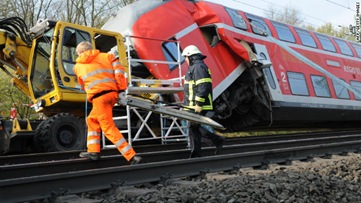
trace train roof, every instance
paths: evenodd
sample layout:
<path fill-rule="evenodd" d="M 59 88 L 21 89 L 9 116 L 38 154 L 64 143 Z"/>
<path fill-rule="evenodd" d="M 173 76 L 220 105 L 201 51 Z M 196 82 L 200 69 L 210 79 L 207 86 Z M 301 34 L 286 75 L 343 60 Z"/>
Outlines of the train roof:
<path fill-rule="evenodd" d="M 102 29 L 121 33 L 123 35 L 132 35 L 132 29 L 131 31 L 132 26 L 142 15 L 155 8 L 162 5 L 162 4 L 166 3 L 166 1 L 160 0 L 139 0 L 120 9 L 115 16 L 111 17 L 103 26 Z"/>
<path fill-rule="evenodd" d="M 227 4 L 226 2 L 222 4 L 218 2 L 215 0 L 203 0 L 201 1 L 217 4 L 223 7 L 227 7 L 244 13 L 252 16 L 259 19 L 273 21 L 271 22 L 275 22 L 287 25 L 296 29 L 300 29 L 317 34 L 322 35 L 328 36 L 329 37 L 338 39 L 350 42 L 351 43 L 357 43 L 357 42 L 349 40 L 342 38 L 337 37 L 327 34 L 315 31 L 316 30 L 310 30 L 306 28 L 294 25 L 289 24 L 284 22 L 282 22 L 265 17 L 260 16 L 246 11 L 240 8 L 235 8 L 230 5 L 232 4 Z"/>
<path fill-rule="evenodd" d="M 121 33 L 123 35 L 132 35 L 132 25 L 144 14 L 160 6 L 165 3 L 169 2 L 171 0 L 139 0 L 122 8 L 118 11 L 116 15 L 112 17 L 106 22 L 102 28 L 103 29 Z M 353 43 L 356 42 L 336 37 L 326 34 L 304 28 L 298 26 L 292 25 L 282 22 L 277 21 L 251 13 L 246 11 L 241 8 L 234 8 L 229 4 L 225 3 L 224 5 L 213 0 L 193 0 L 194 3 L 201 2 L 205 2 L 210 3 L 217 4 L 223 7 L 226 7 L 243 12 L 263 20 L 269 20 L 275 22 L 281 23 L 298 29 L 302 29 L 310 32 L 328 36 L 334 38 L 336 38 Z"/>

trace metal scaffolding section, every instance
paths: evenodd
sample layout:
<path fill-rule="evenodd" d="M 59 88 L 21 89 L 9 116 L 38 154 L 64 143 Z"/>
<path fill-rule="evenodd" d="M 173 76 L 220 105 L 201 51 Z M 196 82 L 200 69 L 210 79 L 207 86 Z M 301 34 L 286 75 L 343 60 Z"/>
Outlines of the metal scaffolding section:
<path fill-rule="evenodd" d="M 160 139 L 161 143 L 164 144 L 176 141 L 188 141 L 187 127 L 184 122 L 174 116 L 163 114 L 167 109 L 162 112 L 156 111 L 160 114 L 159 119 L 159 127 L 154 128 L 153 130 L 149 123 L 153 120 L 154 101 L 146 100 L 152 97 L 149 95 L 155 95 L 158 100 L 162 98 L 161 94 L 173 94 L 183 91 L 181 63 L 180 47 L 179 42 L 170 40 L 168 41 L 153 39 L 148 39 L 131 36 L 126 36 L 126 42 L 128 62 L 128 88 L 126 91 L 126 103 L 123 103 L 127 113 L 123 116 L 114 117 L 115 121 L 119 120 L 126 123 L 126 129 L 119 129 L 126 139 L 128 136 L 128 141 L 131 146 L 134 141 L 139 141 L 156 139 Z M 177 56 L 177 61 L 147 60 L 137 59 L 131 58 L 132 40 L 135 38 L 145 40 L 155 40 L 161 43 L 168 42 L 174 43 L 176 46 L 178 51 Z M 132 68 L 131 64 L 135 62 L 144 64 L 145 63 L 161 64 L 176 65 L 178 68 L 178 77 L 164 80 L 156 79 L 149 79 L 137 78 L 132 76 Z M 115 146 L 110 144 L 102 133 L 102 142 L 103 148 L 114 148 Z M 132 127 L 132 122 L 137 122 L 137 128 Z M 156 105 L 161 108 L 165 107 L 164 103 Z M 142 136 L 145 131 L 148 136 Z"/>

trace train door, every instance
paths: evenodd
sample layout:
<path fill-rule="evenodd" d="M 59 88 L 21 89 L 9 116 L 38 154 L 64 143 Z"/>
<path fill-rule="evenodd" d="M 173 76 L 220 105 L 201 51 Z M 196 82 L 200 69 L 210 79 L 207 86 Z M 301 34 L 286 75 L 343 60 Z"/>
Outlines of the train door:
<path fill-rule="evenodd" d="M 276 101 L 282 100 L 283 96 L 281 93 L 281 92 L 277 78 L 274 71 L 273 65 L 272 65 L 262 68 L 262 70 L 263 74 L 265 78 L 270 94 L 271 100 Z M 265 45 L 258 44 L 254 44 L 254 47 L 256 52 L 258 56 L 261 60 L 266 60 L 270 61 L 270 57 L 266 47 Z M 285 78 L 281 78 L 282 80 L 286 80 Z"/>

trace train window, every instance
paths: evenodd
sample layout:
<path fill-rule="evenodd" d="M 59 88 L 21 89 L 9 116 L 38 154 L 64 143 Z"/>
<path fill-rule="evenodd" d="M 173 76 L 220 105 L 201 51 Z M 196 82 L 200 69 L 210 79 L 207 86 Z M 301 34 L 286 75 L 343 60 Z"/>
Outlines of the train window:
<path fill-rule="evenodd" d="M 287 26 L 287 25 L 275 22 L 272 22 L 272 23 L 274 26 L 278 35 L 279 39 L 285 41 L 289 42 L 293 42 L 294 44 L 295 40 L 295 39 L 292 33 L 288 27 Z"/>
<path fill-rule="evenodd" d="M 295 30 L 299 36 L 302 44 L 306 46 L 317 48 L 317 47 L 316 43 L 314 39 L 309 32 L 310 31 L 302 30 L 304 29 L 295 28 Z"/>
<path fill-rule="evenodd" d="M 346 55 L 353 56 L 353 54 L 350 47 L 349 47 L 345 41 L 337 39 L 334 39 L 335 43 L 336 42 L 340 49 L 342 54 Z"/>
<path fill-rule="evenodd" d="M 297 95 L 301 95 L 308 96 L 309 94 L 306 82 L 305 76 L 301 73 L 291 72 L 287 72 L 288 82 L 289 80 L 290 87 L 292 94 Z"/>
<path fill-rule="evenodd" d="M 266 34 L 271 36 L 271 33 L 268 27 L 262 18 L 255 16 L 251 14 L 245 13 L 246 16 L 249 20 L 252 26 L 252 31 L 256 34 L 263 35 L 265 31 Z"/>
<path fill-rule="evenodd" d="M 321 44 L 323 49 L 327 51 L 334 52 L 336 52 L 336 48 L 335 47 L 332 43 L 331 41 L 327 36 L 319 34 L 315 34 L 316 36 L 319 40 Z"/>
<path fill-rule="evenodd" d="M 311 78 L 314 89 L 316 96 L 321 97 L 331 97 L 329 88 L 327 83 L 327 79 L 325 77 L 321 76 L 311 75 Z"/>
<path fill-rule="evenodd" d="M 354 81 L 350 81 L 350 85 L 356 89 L 360 91 L 361 91 L 361 82 Z M 361 100 L 361 97 L 356 95 L 355 96 L 356 100 Z"/>
<path fill-rule="evenodd" d="M 209 44 L 212 47 L 216 46 L 219 43 L 220 39 L 218 35 L 216 27 L 212 25 L 213 26 L 208 26 L 200 27 L 200 29 L 205 39 Z"/>
<path fill-rule="evenodd" d="M 162 43 L 162 49 L 164 54 L 166 58 L 166 61 L 171 62 L 177 62 L 178 60 L 178 53 L 180 56 L 180 62 L 182 63 L 184 62 L 184 58 L 179 54 L 181 53 L 180 50 L 178 50 L 176 42 L 169 41 Z M 175 68 L 179 65 L 175 64 L 168 64 L 170 70 L 176 69 Z M 173 38 L 172 40 L 174 40 Z"/>
<path fill-rule="evenodd" d="M 265 68 L 262 69 L 265 77 L 272 89 L 276 89 L 276 85 L 271 71 L 269 67 Z"/>
<path fill-rule="evenodd" d="M 352 46 L 355 50 L 359 58 L 361 58 L 361 46 L 360 46 L 356 44 L 351 43 Z"/>
<path fill-rule="evenodd" d="M 227 7 L 225 7 L 225 9 L 228 13 L 232 20 L 234 27 L 245 30 L 247 30 L 247 26 L 245 20 L 241 17 L 243 16 L 239 15 L 238 11 Z"/>
<path fill-rule="evenodd" d="M 350 99 L 350 96 L 348 90 L 343 86 L 337 82 L 335 81 L 333 81 L 333 84 L 337 98 L 344 99 Z"/>

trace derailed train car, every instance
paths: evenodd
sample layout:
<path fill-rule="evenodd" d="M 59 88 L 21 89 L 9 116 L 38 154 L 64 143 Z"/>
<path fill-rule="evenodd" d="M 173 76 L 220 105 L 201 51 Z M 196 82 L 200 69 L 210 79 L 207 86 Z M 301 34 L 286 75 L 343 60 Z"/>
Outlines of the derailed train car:
<path fill-rule="evenodd" d="M 28 32 L 23 20 L 16 18 L 3 19 L 0 23 L 0 44 L 3 48 L 0 52 L 0 66 L 12 79 L 13 84 L 32 99 L 34 109 L 49 118 L 34 123 L 5 121 L 1 119 L 0 142 L 0 153 L 35 151 L 54 151 L 77 150 L 84 148 L 85 93 L 79 90 L 73 68 L 76 59 L 75 48 L 82 41 L 87 40 L 103 52 L 117 52 L 121 63 L 126 67 L 130 64 L 128 71 L 130 85 L 127 91 L 130 99 L 132 92 L 148 99 L 133 105 L 144 110 L 141 115 L 128 112 L 128 107 L 117 106 L 114 110 L 118 114 L 124 115 L 125 109 L 127 114 L 119 124 L 127 126 L 128 138 L 134 140 L 147 130 L 155 130 L 152 135 L 155 139 L 168 128 L 158 116 L 148 117 L 158 107 L 159 101 L 179 107 L 183 98 L 180 78 L 186 73 L 187 66 L 180 54 L 185 47 L 191 44 L 198 46 L 204 55 L 212 73 L 213 80 L 214 112 L 213 118 L 230 131 L 238 131 L 298 127 L 360 127 L 361 95 L 361 45 L 348 41 L 313 32 L 250 14 L 236 9 L 205 1 L 169 0 L 140 0 L 122 9 L 100 29 L 60 21 L 42 20 Z M 143 130 L 145 122 L 142 115 L 146 115 L 150 124 Z M 193 115 L 183 119 L 200 121 Z M 136 134 L 131 133 L 131 129 L 138 129 Z M 178 116 L 183 110 L 172 114 Z M 16 71 L 12 75 L 8 68 Z M 169 108 L 163 110 L 169 113 Z"/>
<path fill-rule="evenodd" d="M 210 67 L 213 79 L 213 89 L 215 118 L 231 131 L 243 130 L 255 127 L 278 127 L 285 128 L 289 127 L 336 126 L 351 126 L 356 125 L 360 122 L 361 100 L 357 92 L 361 89 L 361 46 L 356 43 L 313 32 L 271 20 L 235 9 L 205 1 L 191 1 L 179 0 L 163 1 L 147 0 L 134 3 L 120 10 L 118 14 L 104 25 L 103 29 L 120 32 L 126 36 L 137 36 L 167 40 L 179 40 L 181 49 L 190 44 L 198 46 L 204 55 L 208 56 L 205 60 Z M 132 57 L 146 59 L 162 58 L 172 62 L 177 60 L 177 47 L 175 43 L 154 41 L 133 38 L 131 49 Z M 132 64 L 133 69 L 139 69 L 142 74 L 146 73 L 153 77 L 165 79 L 175 77 L 177 73 L 177 67 L 159 64 L 138 64 Z M 353 91 L 317 70 L 301 59 L 296 57 L 264 35 L 271 36 L 282 43 L 320 66 L 326 71 L 353 87 Z M 182 72 L 186 71 L 186 64 L 182 63 Z"/>
<path fill-rule="evenodd" d="M 148 59 L 161 59 L 171 61 L 177 61 L 179 52 L 189 44 L 194 44 L 208 57 L 204 60 L 210 68 L 213 80 L 214 112 L 214 118 L 221 122 L 230 132 L 255 128 L 322 127 L 337 127 L 356 126 L 360 123 L 361 99 L 359 92 L 361 88 L 361 46 L 356 43 L 313 32 L 300 28 L 277 22 L 236 9 L 205 1 L 169 0 L 171 1 L 143 0 L 134 3 L 121 9 L 116 16 L 111 19 L 104 25 L 103 29 L 119 32 L 126 36 L 135 36 L 131 38 L 130 52 L 133 58 Z M 178 76 L 178 66 L 153 63 L 132 63 L 132 68 L 142 77 L 152 77 L 162 79 L 168 79 Z M 282 47 L 279 43 L 286 46 L 324 69 L 328 74 L 324 74 Z M 149 38 L 153 39 L 172 40 L 180 42 L 180 51 L 175 42 L 169 41 L 145 40 Z M 180 57 L 182 73 L 186 72 L 187 66 Z M 275 44 L 267 35 L 279 42 Z M 339 82 L 341 79 L 346 85 Z"/>

